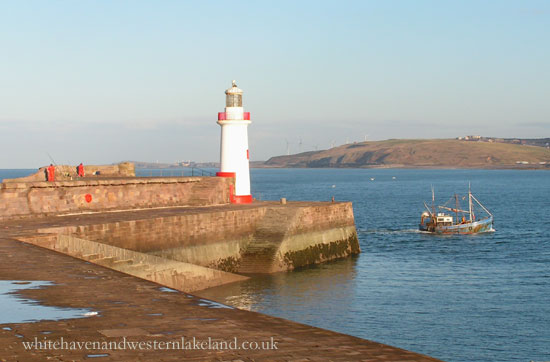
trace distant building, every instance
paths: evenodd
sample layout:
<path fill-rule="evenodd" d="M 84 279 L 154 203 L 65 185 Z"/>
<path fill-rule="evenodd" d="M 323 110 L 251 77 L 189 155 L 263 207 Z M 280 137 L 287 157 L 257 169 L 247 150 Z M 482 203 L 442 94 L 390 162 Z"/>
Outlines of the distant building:
<path fill-rule="evenodd" d="M 481 140 L 483 137 L 479 135 L 470 135 L 462 137 L 457 137 L 458 140 L 463 140 L 470 141 L 477 140 Z"/>

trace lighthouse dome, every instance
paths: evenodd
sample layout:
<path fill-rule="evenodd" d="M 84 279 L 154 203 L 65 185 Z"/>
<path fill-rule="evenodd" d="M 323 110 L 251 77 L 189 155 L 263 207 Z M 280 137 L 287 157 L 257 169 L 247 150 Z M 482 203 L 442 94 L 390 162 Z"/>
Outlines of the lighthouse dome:
<path fill-rule="evenodd" d="M 242 97 L 243 91 L 239 88 L 237 87 L 236 82 L 237 81 L 233 80 L 232 85 L 233 86 L 225 91 L 226 97 L 226 107 L 242 107 Z"/>
<path fill-rule="evenodd" d="M 243 92 L 242 89 L 238 88 L 234 79 L 232 82 L 232 87 L 226 90 L 225 93 L 228 94 L 241 94 L 241 96 Z"/>

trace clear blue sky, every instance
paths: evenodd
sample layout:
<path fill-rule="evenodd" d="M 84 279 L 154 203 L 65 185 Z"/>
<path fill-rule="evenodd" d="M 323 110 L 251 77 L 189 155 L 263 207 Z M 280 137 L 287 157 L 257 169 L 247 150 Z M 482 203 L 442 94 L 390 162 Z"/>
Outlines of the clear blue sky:
<path fill-rule="evenodd" d="M 168 162 L 179 160 L 217 161 L 219 157 L 219 128 L 216 114 L 224 109 L 224 91 L 234 78 L 244 91 L 244 107 L 253 115 L 249 133 L 252 160 L 263 160 L 286 152 L 287 139 L 294 154 L 301 138 L 303 151 L 356 141 L 395 138 L 449 138 L 469 134 L 505 137 L 550 137 L 550 1 L 118 1 L 13 1 L 0 1 L 0 168 L 36 167 L 49 163 L 47 152 L 59 163 L 109 163 L 127 159 Z"/>

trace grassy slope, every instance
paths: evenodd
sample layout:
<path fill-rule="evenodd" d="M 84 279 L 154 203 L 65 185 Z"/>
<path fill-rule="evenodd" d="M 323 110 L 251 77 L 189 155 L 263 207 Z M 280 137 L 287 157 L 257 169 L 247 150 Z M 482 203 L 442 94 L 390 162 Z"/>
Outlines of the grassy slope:
<path fill-rule="evenodd" d="M 265 163 L 269 166 L 290 167 L 353 167 L 376 166 L 449 167 L 506 167 L 515 166 L 517 161 L 527 161 L 531 164 L 541 162 L 550 162 L 550 150 L 540 147 L 500 143 L 476 142 L 459 141 L 452 139 L 431 139 L 427 140 L 390 140 L 371 142 L 365 142 L 346 145 L 323 151 L 310 152 L 294 155 L 273 157 Z"/>

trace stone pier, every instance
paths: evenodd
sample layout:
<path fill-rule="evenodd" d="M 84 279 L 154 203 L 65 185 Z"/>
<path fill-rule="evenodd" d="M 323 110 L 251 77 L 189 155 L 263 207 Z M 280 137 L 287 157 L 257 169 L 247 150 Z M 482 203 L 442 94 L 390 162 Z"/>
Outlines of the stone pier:
<path fill-rule="evenodd" d="M 231 178 L 200 177 L 133 178 L 133 164 L 116 167 L 94 168 L 97 177 L 77 178 L 67 171 L 59 181 L 44 182 L 40 173 L 24 179 L 7 180 L 0 185 L 0 279 L 18 281 L 42 280 L 55 283 L 43 288 L 18 290 L 17 295 L 51 306 L 85 308 L 95 311 L 96 315 L 68 320 L 0 324 L 0 360 L 81 360 L 99 357 L 103 360 L 224 361 L 303 361 L 307 360 L 362 361 L 437 361 L 432 358 L 385 345 L 276 318 L 223 306 L 186 293 L 247 279 L 246 274 L 282 272 L 309 265 L 360 253 L 351 202 L 259 202 L 243 205 L 230 204 Z M 124 339 L 147 346 L 142 349 L 28 349 L 22 344 L 34 341 L 99 342 L 119 343 Z M 147 348 L 150 344 L 182 342 L 182 338 L 201 341 L 239 341 L 236 349 L 183 349 Z M 242 349 L 242 342 L 259 344 L 271 342 L 271 349 Z"/>
<path fill-rule="evenodd" d="M 221 306 L 193 295 L 164 288 L 156 283 L 33 245 L 15 240 L 32 228 L 54 226 L 68 221 L 55 218 L 46 218 L 32 222 L 0 222 L 0 279 L 20 282 L 33 280 L 50 281 L 53 285 L 41 288 L 18 290 L 16 296 L 37 301 L 44 305 L 59 307 L 86 308 L 98 314 L 92 316 L 65 320 L 46 320 L 23 323 L 0 323 L 0 361 L 79 361 L 83 360 L 112 361 L 342 361 L 394 361 L 437 362 L 434 358 L 378 343 L 253 312 Z M 124 342 L 141 343 L 144 348 L 108 349 L 26 349 L 22 342 L 31 343 L 36 339 L 40 341 L 79 343 L 91 342 L 120 344 Z M 239 349 L 166 349 L 169 343 L 181 342 L 182 338 L 187 341 L 233 341 L 237 338 Z M 242 349 L 242 342 L 263 344 L 271 349 Z"/>
<path fill-rule="evenodd" d="M 63 226 L 49 226 L 30 231 L 22 240 L 29 242 L 44 240 L 44 236 L 58 235 L 46 243 L 38 244 L 60 252 L 60 236 L 78 238 L 83 246 L 88 241 L 152 256 L 231 273 L 246 274 L 280 272 L 360 253 L 354 221 L 352 205 L 347 202 L 255 202 L 245 205 L 230 204 L 230 187 L 235 182 L 230 178 L 208 177 L 155 177 L 107 176 L 78 178 L 52 182 L 39 181 L 40 173 L 22 179 L 6 180 L 0 185 L 0 220 L 30 220 L 54 217 L 63 222 Z M 120 168 L 108 166 L 102 172 L 120 175 Z M 75 257 L 86 254 L 72 249 Z M 213 285 L 233 278 L 222 278 Z M 195 290 L 195 286 L 189 286 L 186 290 Z M 132 169 L 126 165 L 122 170 Z M 206 273 L 212 276 L 222 274 Z"/>

